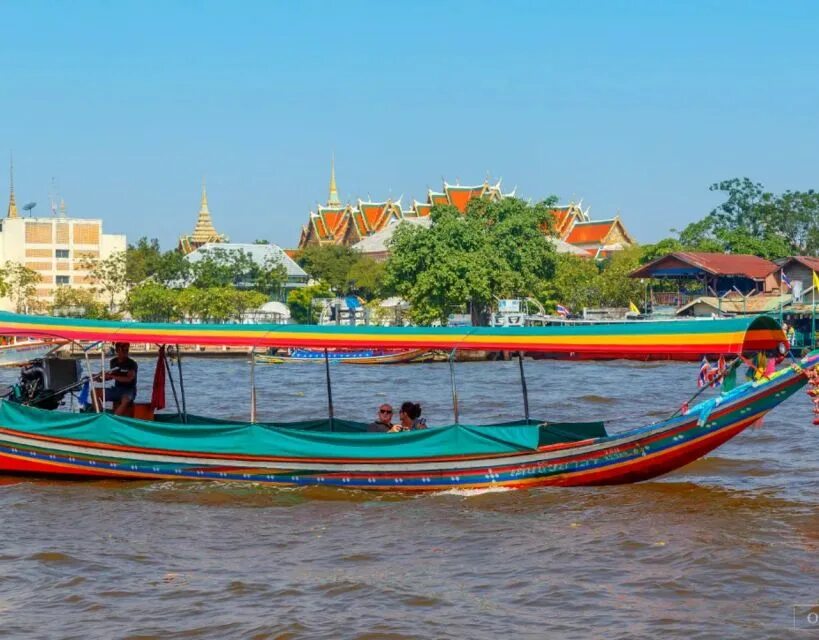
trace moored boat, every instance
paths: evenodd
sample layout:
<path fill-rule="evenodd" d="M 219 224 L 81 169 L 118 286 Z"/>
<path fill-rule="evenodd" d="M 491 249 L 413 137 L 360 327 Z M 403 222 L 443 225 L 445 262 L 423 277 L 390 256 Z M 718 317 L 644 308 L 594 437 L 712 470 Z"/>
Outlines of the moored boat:
<path fill-rule="evenodd" d="M 364 365 L 379 364 L 397 364 L 411 362 L 425 355 L 428 351 L 424 349 L 337 349 L 327 350 L 302 348 L 293 348 L 282 353 L 268 354 L 255 354 L 256 362 L 278 364 L 292 362 L 324 362 L 325 358 L 330 362 L 336 362 L 346 364 L 360 364 Z"/>
<path fill-rule="evenodd" d="M 18 339 L 13 339 L 9 343 L 0 345 L 0 366 L 6 367 L 15 366 L 19 366 L 36 359 L 43 357 L 65 345 L 67 341 L 62 341 L 35 339 L 22 340 Z"/>

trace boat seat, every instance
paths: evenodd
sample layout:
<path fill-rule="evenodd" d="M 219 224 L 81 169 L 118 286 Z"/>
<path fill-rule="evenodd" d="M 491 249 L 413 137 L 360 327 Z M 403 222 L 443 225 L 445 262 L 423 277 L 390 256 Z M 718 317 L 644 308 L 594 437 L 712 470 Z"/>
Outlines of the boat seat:
<path fill-rule="evenodd" d="M 130 417 L 142 420 L 150 421 L 154 421 L 154 410 L 150 403 L 144 402 L 134 402 L 129 411 L 126 412 L 125 417 Z M 102 404 L 102 391 L 101 387 L 95 387 L 94 390 L 98 403 Z M 107 399 L 105 410 L 112 410 L 112 402 Z"/>

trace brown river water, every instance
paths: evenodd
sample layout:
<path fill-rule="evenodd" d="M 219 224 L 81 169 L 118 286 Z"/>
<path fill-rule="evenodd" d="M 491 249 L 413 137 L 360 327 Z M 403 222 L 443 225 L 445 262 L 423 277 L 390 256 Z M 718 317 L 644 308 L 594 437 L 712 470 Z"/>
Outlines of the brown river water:
<path fill-rule="evenodd" d="M 372 494 L 331 489 L 284 489 L 212 483 L 72 481 L 0 477 L 0 638 L 356 638 L 364 640 L 415 638 L 819 638 L 819 427 L 813 427 L 810 401 L 801 391 L 767 417 L 762 428 L 749 430 L 700 461 L 659 480 L 630 486 L 446 493 L 416 496 Z M 533 416 L 557 420 L 611 419 L 610 432 L 655 421 L 668 415 L 696 390 L 697 364 L 525 362 Z M 371 367 L 331 366 L 337 416 L 368 421 L 381 401 L 420 400 L 431 425 L 452 422 L 449 366 L 435 363 Z M 257 365 L 260 420 L 294 420 L 327 415 L 323 365 Z M 456 364 L 462 423 L 521 418 L 523 410 L 516 362 Z M 189 412 L 248 419 L 248 364 L 242 360 L 185 360 Z M 140 396 L 147 398 L 154 363 L 140 360 Z M 15 371 L 0 371 L 0 383 L 12 381 Z"/>

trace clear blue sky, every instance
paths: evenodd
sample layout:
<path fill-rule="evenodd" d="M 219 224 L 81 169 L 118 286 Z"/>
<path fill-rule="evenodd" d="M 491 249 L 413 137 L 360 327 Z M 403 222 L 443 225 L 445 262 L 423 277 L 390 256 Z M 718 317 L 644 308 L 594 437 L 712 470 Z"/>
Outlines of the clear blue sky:
<path fill-rule="evenodd" d="M 310 209 L 326 197 L 331 152 L 335 152 L 341 199 L 424 198 L 428 187 L 440 189 L 441 179 L 479 184 L 488 173 L 527 198 L 583 199 L 597 219 L 619 213 L 637 240 L 649 243 L 705 215 L 718 200 L 707 186 L 720 179 L 747 175 L 774 190 L 818 188 L 819 112 L 819 8 L 809 2 L 424 2 L 6 2 L 0 5 L 0 165 L 14 151 L 18 203 L 38 201 L 37 213 L 46 214 L 52 176 L 72 215 L 104 218 L 106 231 L 157 237 L 167 249 L 196 222 L 201 176 L 206 175 L 214 224 L 237 242 L 264 238 L 293 247 Z M 8 195 L 6 180 L 0 180 L 0 202 L 4 213 Z"/>

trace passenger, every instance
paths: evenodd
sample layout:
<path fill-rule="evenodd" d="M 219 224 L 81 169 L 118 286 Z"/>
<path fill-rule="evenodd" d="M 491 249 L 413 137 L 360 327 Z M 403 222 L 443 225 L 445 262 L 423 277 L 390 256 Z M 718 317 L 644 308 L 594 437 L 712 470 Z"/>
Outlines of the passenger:
<path fill-rule="evenodd" d="M 393 426 L 392 422 L 393 410 L 390 404 L 382 404 L 379 408 L 376 420 L 367 426 L 367 432 L 384 433 L 392 430 Z"/>
<path fill-rule="evenodd" d="M 130 344 L 118 341 L 115 345 L 116 357 L 110 361 L 110 370 L 106 372 L 105 380 L 114 380 L 113 387 L 106 389 L 106 398 L 112 401 L 114 415 L 125 415 L 130 413 L 136 394 L 138 364 L 128 356 Z"/>
<path fill-rule="evenodd" d="M 420 417 L 422 410 L 419 403 L 405 402 L 401 405 L 399 413 L 400 424 L 395 426 L 391 431 L 406 431 L 426 429 L 427 427 L 425 419 Z"/>

